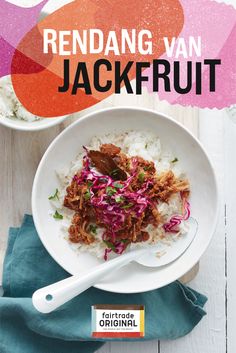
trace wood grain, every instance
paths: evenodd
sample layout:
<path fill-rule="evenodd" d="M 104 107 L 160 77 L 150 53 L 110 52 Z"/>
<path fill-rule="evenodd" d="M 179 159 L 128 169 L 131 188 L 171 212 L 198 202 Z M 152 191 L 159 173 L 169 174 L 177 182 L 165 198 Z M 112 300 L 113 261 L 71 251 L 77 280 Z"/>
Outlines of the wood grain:
<path fill-rule="evenodd" d="M 25 212 L 31 213 L 30 198 L 33 179 L 38 164 L 46 148 L 57 134 L 67 125 L 87 112 L 103 107 L 114 105 L 122 106 L 127 105 L 139 106 L 154 109 L 170 115 L 182 123 L 196 135 L 200 133 L 200 137 L 216 161 L 217 168 L 222 170 L 222 129 L 220 116 L 218 119 L 218 126 L 212 118 L 207 119 L 207 124 L 199 118 L 199 113 L 197 109 L 171 106 L 164 102 L 159 102 L 156 96 L 147 94 L 140 96 L 130 96 L 123 94 L 119 96 L 114 96 L 80 114 L 72 117 L 59 126 L 45 131 L 33 133 L 25 133 L 13 131 L 0 126 L 0 147 L 2 155 L 0 162 L 0 189 L 1 195 L 0 204 L 1 210 L 0 214 L 1 254 L 2 260 L 6 242 L 9 225 L 18 226 Z M 175 342 L 160 342 L 156 341 L 135 343 L 108 343 L 101 349 L 99 353 L 117 353 L 121 351 L 132 353 L 140 353 L 146 350 L 150 353 L 186 353 L 190 351 L 194 353 L 225 353 L 225 300 L 224 293 L 225 287 L 224 268 L 225 264 L 224 249 L 224 233 L 223 226 L 224 218 L 223 211 L 221 211 L 220 220 L 215 240 L 210 249 L 203 258 L 198 276 L 191 283 L 195 288 L 209 295 L 210 299 L 207 309 L 209 314 L 194 331 L 186 337 Z M 208 130 L 209 119 L 211 120 L 211 135 L 209 139 Z M 233 287 L 231 284 L 231 294 Z"/>
<path fill-rule="evenodd" d="M 211 158 L 217 173 L 221 202 L 218 225 L 212 241 L 209 248 L 200 261 L 200 270 L 198 275 L 191 283 L 191 287 L 196 289 L 207 295 L 209 299 L 206 305 L 207 315 L 194 330 L 193 332 L 181 339 L 177 340 L 172 344 L 169 342 L 160 342 L 161 353 L 226 353 L 226 312 L 225 307 L 226 303 L 225 288 L 226 281 L 225 276 L 225 207 L 224 203 L 225 199 L 224 190 L 225 176 L 224 143 L 225 145 L 224 134 L 224 114 L 221 112 L 205 110 L 207 111 L 201 111 L 199 125 L 199 132 L 200 138 L 208 152 Z M 230 353 L 236 352 L 231 349 Z"/>
<path fill-rule="evenodd" d="M 235 186 L 236 170 L 236 155 L 235 151 L 236 131 L 236 106 L 234 106 L 234 110 L 230 112 L 230 117 L 225 113 L 224 119 L 225 123 L 225 195 L 226 202 L 225 209 L 225 278 L 225 290 L 226 300 L 225 304 L 227 325 L 226 326 L 226 347 L 229 353 L 236 352 L 236 340 L 235 336 L 236 320 L 236 303 L 235 294 L 236 288 L 235 271 L 236 241 L 236 236 L 235 232 L 236 228 L 236 190 Z"/>

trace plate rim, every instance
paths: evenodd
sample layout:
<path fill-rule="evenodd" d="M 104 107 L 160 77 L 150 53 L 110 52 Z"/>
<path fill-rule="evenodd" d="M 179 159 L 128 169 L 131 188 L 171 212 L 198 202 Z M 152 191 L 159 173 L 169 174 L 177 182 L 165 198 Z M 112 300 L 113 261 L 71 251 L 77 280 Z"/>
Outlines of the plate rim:
<path fill-rule="evenodd" d="M 18 119 L 12 119 L 4 117 L 0 117 L 0 124 L 3 126 L 16 131 L 31 132 L 35 132 L 45 130 L 55 126 L 62 123 L 68 118 L 71 116 L 69 115 L 64 115 L 66 116 L 52 117 L 44 117 L 41 119 L 49 119 L 46 123 L 42 125 L 38 125 L 38 121 L 30 122 Z M 30 124 L 30 126 L 28 125 L 26 124 Z M 34 124 L 36 125 L 31 125 Z"/>

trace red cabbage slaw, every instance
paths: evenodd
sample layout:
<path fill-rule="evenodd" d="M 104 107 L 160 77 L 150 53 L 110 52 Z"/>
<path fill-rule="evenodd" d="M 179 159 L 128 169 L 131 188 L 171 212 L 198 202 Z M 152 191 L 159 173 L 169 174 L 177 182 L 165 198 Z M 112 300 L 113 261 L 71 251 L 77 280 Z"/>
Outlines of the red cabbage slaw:
<path fill-rule="evenodd" d="M 87 184 L 89 192 L 88 199 L 95 212 L 98 223 L 103 224 L 107 227 L 103 232 L 102 239 L 107 246 L 104 253 L 104 258 L 106 261 L 111 250 L 118 254 L 122 254 L 127 245 L 126 240 L 116 240 L 116 232 L 122 231 L 127 216 L 132 214 L 139 218 L 149 205 L 156 206 L 158 202 L 154 202 L 145 194 L 149 186 L 153 185 L 153 182 L 151 178 L 143 183 L 141 188 L 136 191 L 130 191 L 129 186 L 132 181 L 137 175 L 137 162 L 136 157 L 132 158 L 132 170 L 126 181 L 114 181 L 109 175 L 102 175 L 92 169 L 88 155 L 86 154 L 83 158 L 83 167 L 79 176 L 75 175 L 73 179 L 75 181 L 79 184 L 83 183 Z M 175 233 L 179 232 L 178 226 L 190 217 L 190 203 L 181 195 L 183 202 L 184 215 L 173 215 L 168 222 L 163 225 L 164 232 Z"/>
<path fill-rule="evenodd" d="M 109 175 L 102 175 L 92 170 L 89 158 L 86 153 L 84 157 L 83 167 L 79 176 L 75 175 L 73 179 L 75 181 L 79 184 L 82 183 L 86 183 L 89 187 L 89 201 L 95 212 L 97 221 L 106 225 L 108 229 L 105 230 L 102 236 L 103 242 L 110 244 L 109 248 L 105 249 L 104 259 L 107 260 L 108 252 L 109 254 L 112 250 L 118 254 L 122 254 L 126 247 L 125 240 L 117 241 L 116 238 L 116 233 L 124 228 L 126 216 L 130 215 L 131 213 L 138 217 L 144 212 L 149 205 L 153 205 L 153 202 L 145 194 L 145 192 L 152 183 L 150 179 L 143 183 L 142 188 L 134 192 L 129 190 L 128 188 L 133 179 L 137 176 L 137 165 L 135 157 L 132 160 L 132 170 L 126 181 L 114 181 Z"/>

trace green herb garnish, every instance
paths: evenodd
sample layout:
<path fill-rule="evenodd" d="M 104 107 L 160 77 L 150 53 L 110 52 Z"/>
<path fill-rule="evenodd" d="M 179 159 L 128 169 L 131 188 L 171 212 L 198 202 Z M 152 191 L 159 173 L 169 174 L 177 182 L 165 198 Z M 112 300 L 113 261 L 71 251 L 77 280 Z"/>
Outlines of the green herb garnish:
<path fill-rule="evenodd" d="M 138 181 L 142 183 L 143 183 L 145 176 L 146 175 L 142 172 L 138 174 Z"/>
<path fill-rule="evenodd" d="M 89 231 L 95 234 L 97 234 L 97 226 L 93 224 L 90 224 L 89 229 Z"/>
<path fill-rule="evenodd" d="M 93 182 L 89 180 L 87 183 L 88 187 L 90 188 L 93 184 Z"/>
<path fill-rule="evenodd" d="M 116 182 L 113 184 L 115 188 L 120 189 L 121 189 L 125 186 L 124 185 L 118 182 Z"/>
<path fill-rule="evenodd" d="M 121 207 L 122 209 L 126 209 L 130 208 L 135 204 L 131 203 L 128 203 L 128 204 Z"/>
<path fill-rule="evenodd" d="M 88 190 L 83 194 L 85 195 L 83 195 L 85 200 L 88 201 L 91 197 L 91 195 L 90 190 Z"/>
<path fill-rule="evenodd" d="M 108 241 L 103 240 L 103 241 L 107 246 L 109 248 L 113 250 L 113 252 L 116 252 L 116 248 L 115 248 L 114 244 Z"/>
<path fill-rule="evenodd" d="M 116 195 L 115 200 L 117 203 L 121 203 L 121 202 L 125 201 L 125 198 L 122 196 L 117 196 Z"/>
<path fill-rule="evenodd" d="M 112 196 L 118 191 L 114 188 L 109 186 L 106 188 L 106 192 L 108 196 Z"/>
<path fill-rule="evenodd" d="M 54 216 L 53 214 L 54 219 L 60 220 L 63 219 L 63 215 L 61 215 L 56 209 Z"/>
<path fill-rule="evenodd" d="M 120 239 L 120 243 L 121 242 L 125 244 L 129 242 L 129 239 Z"/>
<path fill-rule="evenodd" d="M 171 163 L 175 163 L 178 162 L 178 158 L 175 157 L 171 162 Z"/>
<path fill-rule="evenodd" d="M 145 147 L 146 150 L 148 146 L 148 145 L 146 142 Z"/>
<path fill-rule="evenodd" d="M 48 199 L 51 200 L 57 200 L 55 199 L 59 200 L 59 195 L 58 197 L 59 191 L 57 188 L 54 194 L 55 195 L 51 195 Z"/>
<path fill-rule="evenodd" d="M 144 171 L 147 171 L 151 169 L 152 167 L 150 164 L 149 166 L 145 166 L 143 167 Z"/>

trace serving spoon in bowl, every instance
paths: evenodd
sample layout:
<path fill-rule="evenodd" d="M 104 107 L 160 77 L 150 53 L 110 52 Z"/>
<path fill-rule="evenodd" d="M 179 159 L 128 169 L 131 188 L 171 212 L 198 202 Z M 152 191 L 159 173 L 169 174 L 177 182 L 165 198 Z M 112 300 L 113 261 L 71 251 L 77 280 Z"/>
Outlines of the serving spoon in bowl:
<path fill-rule="evenodd" d="M 53 311 L 70 300 L 86 290 L 95 284 L 100 280 L 113 271 L 122 267 L 133 261 L 148 267 L 159 267 L 164 266 L 172 262 L 181 256 L 191 244 L 197 233 L 198 224 L 194 218 L 190 218 L 189 223 L 190 227 L 188 233 L 169 244 L 164 242 L 159 242 L 154 245 L 147 245 L 140 248 L 134 247 L 128 252 L 100 265 L 81 276 L 75 275 L 35 291 L 32 297 L 34 307 L 40 312 L 45 313 L 49 313 Z"/>

